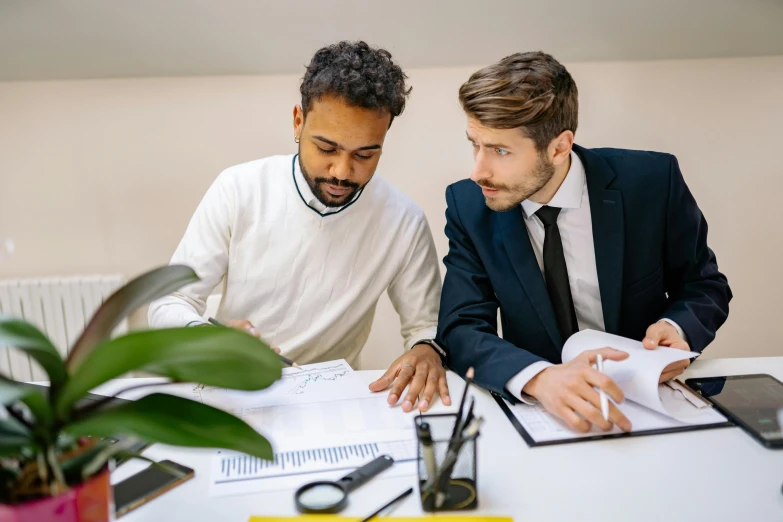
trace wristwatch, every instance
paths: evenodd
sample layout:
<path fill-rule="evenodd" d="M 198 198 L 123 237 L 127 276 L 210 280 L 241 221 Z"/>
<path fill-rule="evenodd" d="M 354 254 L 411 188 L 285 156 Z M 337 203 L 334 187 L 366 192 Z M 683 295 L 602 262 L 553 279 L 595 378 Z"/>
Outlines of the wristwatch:
<path fill-rule="evenodd" d="M 443 366 L 446 367 L 447 354 L 443 348 L 433 339 L 422 339 L 417 341 L 414 345 L 422 344 L 426 344 L 432 347 L 440 357 L 442 362 Z"/>

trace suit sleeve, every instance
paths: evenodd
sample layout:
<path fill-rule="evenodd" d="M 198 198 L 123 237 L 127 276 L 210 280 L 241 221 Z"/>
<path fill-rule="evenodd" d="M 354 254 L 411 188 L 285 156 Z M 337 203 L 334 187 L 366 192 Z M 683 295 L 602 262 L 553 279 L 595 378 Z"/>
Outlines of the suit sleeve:
<path fill-rule="evenodd" d="M 506 382 L 532 363 L 545 360 L 500 338 L 497 332 L 497 313 L 499 304 L 486 270 L 471 240 L 462 225 L 452 187 L 448 187 L 446 194 L 447 204 L 445 233 L 449 241 L 449 251 L 444 260 L 446 271 L 441 300 L 437 338 L 448 354 L 448 363 L 451 368 L 463 376 L 471 366 L 475 371 L 475 383 L 513 402 L 519 401 L 505 389 Z"/>
<path fill-rule="evenodd" d="M 685 333 L 692 350 L 700 352 L 715 338 L 716 331 L 727 319 L 732 293 L 725 276 L 719 271 L 715 255 L 707 244 L 707 223 L 684 180 L 676 158 L 672 157 L 670 169 L 669 198 L 667 211 L 664 284 L 669 298 L 667 308 L 663 316 L 676 322 Z"/>

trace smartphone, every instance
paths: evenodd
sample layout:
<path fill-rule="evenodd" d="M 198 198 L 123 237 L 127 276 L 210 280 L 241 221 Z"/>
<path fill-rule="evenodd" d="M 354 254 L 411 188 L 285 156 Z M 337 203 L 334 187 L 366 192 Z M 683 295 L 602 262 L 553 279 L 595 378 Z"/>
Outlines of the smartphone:
<path fill-rule="evenodd" d="M 169 460 L 164 460 L 159 463 L 181 472 L 177 475 L 171 471 L 157 466 L 151 465 L 138 473 L 118 483 L 113 487 L 115 507 L 115 517 L 118 518 L 190 479 L 194 477 L 194 470 Z"/>
<path fill-rule="evenodd" d="M 708 400 L 720 411 L 767 448 L 783 449 L 783 383 L 768 374 L 754 374 L 744 375 L 686 379 L 685 384 Z"/>

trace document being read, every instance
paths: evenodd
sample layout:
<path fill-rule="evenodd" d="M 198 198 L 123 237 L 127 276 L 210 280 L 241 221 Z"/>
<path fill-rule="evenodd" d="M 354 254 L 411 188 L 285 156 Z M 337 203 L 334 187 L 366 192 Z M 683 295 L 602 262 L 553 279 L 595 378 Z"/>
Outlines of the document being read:
<path fill-rule="evenodd" d="M 239 405 L 250 404 L 254 406 L 265 405 L 275 405 L 283 403 L 288 399 L 292 402 L 297 402 L 297 398 L 309 399 L 323 394 L 345 389 L 340 380 L 355 372 L 344 359 L 326 362 L 305 365 L 300 368 L 287 367 L 282 369 L 282 377 L 267 389 L 255 392 L 248 392 L 229 390 L 224 388 L 195 385 L 192 390 L 194 399 L 207 404 L 218 406 L 228 406 L 233 410 Z"/>
<path fill-rule="evenodd" d="M 338 360 L 284 369 L 281 379 L 266 390 L 251 392 L 220 390 L 202 395 L 206 402 L 234 413 L 270 440 L 275 451 L 275 460 L 266 461 L 231 452 L 219 451 L 213 455 L 210 479 L 210 495 L 217 496 L 293 488 L 315 478 L 338 478 L 380 454 L 390 454 L 396 463 L 383 475 L 415 474 L 416 451 L 413 412 L 404 413 L 400 406 L 388 406 L 388 391 L 372 393 L 368 385 L 383 375 L 384 371 L 354 371 L 346 361 Z"/>
<path fill-rule="evenodd" d="M 628 353 L 629 357 L 622 361 L 604 361 L 604 373 L 613 379 L 623 391 L 626 399 L 618 408 L 632 422 L 632 432 L 655 431 L 725 423 L 726 418 L 685 387 L 677 384 L 658 384 L 663 369 L 671 363 L 696 357 L 698 353 L 663 347 L 647 351 L 640 342 L 594 330 L 583 330 L 570 337 L 563 348 L 562 357 L 564 363 L 574 359 L 585 351 L 609 347 Z M 535 444 L 572 439 L 593 437 L 607 433 L 594 427 L 592 431 L 584 434 L 572 430 L 567 424 L 548 412 L 540 405 L 513 404 L 505 403 Z M 620 428 L 614 427 L 609 433 L 620 433 Z"/>

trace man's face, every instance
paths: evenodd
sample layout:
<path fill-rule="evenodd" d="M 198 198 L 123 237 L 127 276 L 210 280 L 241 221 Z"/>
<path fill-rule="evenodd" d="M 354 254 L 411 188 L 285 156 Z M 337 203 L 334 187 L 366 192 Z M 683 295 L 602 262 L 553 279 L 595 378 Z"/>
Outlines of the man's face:
<path fill-rule="evenodd" d="M 550 180 L 555 172 L 555 167 L 545 151 L 539 153 L 533 140 L 524 136 L 520 129 L 493 129 L 483 126 L 478 120 L 468 117 L 467 136 L 473 147 L 474 165 L 470 178 L 481 187 L 487 206 L 494 211 L 506 211 L 512 209 L 541 190 Z"/>
<path fill-rule="evenodd" d="M 391 119 L 390 112 L 351 106 L 338 96 L 326 95 L 319 100 L 313 101 L 305 119 L 301 107 L 294 108 L 294 134 L 300 138 L 299 151 L 299 161 L 302 172 L 315 197 L 327 207 L 339 207 L 351 201 L 355 194 L 369 182 L 375 171 L 382 152 L 382 147 Z"/>

